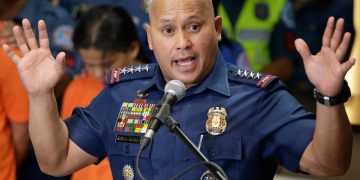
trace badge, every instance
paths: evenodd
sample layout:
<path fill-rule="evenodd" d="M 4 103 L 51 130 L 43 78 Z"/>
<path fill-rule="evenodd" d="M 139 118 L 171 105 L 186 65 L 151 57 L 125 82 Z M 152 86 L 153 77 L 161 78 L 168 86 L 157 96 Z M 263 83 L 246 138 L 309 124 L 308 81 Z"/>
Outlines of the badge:
<path fill-rule="evenodd" d="M 208 133 L 215 136 L 218 135 L 222 134 L 225 130 L 227 126 L 226 118 L 227 114 L 225 108 L 221 107 L 214 107 L 210 108 L 207 114 L 208 118 L 206 122 L 206 129 Z"/>
<path fill-rule="evenodd" d="M 206 171 L 201 175 L 200 180 L 216 180 L 216 177 L 208 170 Z"/>
<path fill-rule="evenodd" d="M 122 173 L 125 180 L 133 180 L 134 178 L 134 172 L 133 168 L 129 165 L 125 165 L 123 168 Z"/>
<path fill-rule="evenodd" d="M 136 93 L 137 97 L 140 99 L 146 98 L 149 94 L 145 92 L 141 91 L 143 90 L 138 90 Z"/>

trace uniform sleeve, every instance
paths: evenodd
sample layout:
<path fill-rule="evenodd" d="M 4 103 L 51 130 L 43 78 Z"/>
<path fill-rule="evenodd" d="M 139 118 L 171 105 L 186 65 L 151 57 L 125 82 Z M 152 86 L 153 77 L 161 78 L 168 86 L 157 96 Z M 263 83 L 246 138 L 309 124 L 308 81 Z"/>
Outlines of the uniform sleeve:
<path fill-rule="evenodd" d="M 107 112 L 108 103 L 110 102 L 109 96 L 109 92 L 106 87 L 91 103 L 88 107 L 84 108 L 78 107 L 74 109 L 72 116 L 65 121 L 68 128 L 70 139 L 81 148 L 88 153 L 96 157 L 100 160 L 107 156 L 106 150 L 103 141 L 105 124 L 104 123 Z"/>
<path fill-rule="evenodd" d="M 287 90 L 285 86 L 280 82 L 273 82 L 264 92 L 263 96 L 261 97 L 257 111 L 257 122 L 255 126 L 255 132 L 261 133 L 260 135 L 264 140 L 263 158 L 273 157 L 280 164 L 289 170 L 295 172 L 299 170 L 299 163 L 305 149 L 310 142 L 312 140 L 315 126 L 315 118 L 314 114 L 305 112 L 304 108 L 296 100 Z"/>
<path fill-rule="evenodd" d="M 5 71 L 3 79 L 2 95 L 6 116 L 11 120 L 15 122 L 27 122 L 29 117 L 29 102 L 27 93 L 22 83 L 15 65 L 11 61 L 5 54 L 5 53 L 1 47 L 0 57 L 3 62 L 4 67 L 1 67 L 1 71 Z"/>

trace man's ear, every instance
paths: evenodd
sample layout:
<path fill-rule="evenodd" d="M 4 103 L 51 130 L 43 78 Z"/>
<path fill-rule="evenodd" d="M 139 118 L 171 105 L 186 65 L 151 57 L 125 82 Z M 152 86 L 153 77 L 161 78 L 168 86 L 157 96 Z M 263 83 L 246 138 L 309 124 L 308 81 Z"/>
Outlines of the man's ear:
<path fill-rule="evenodd" d="M 217 38 L 219 42 L 221 39 L 222 25 L 222 18 L 220 16 L 216 16 L 215 19 L 215 29 L 217 34 Z"/>
<path fill-rule="evenodd" d="M 147 34 L 147 38 L 148 44 L 150 50 L 153 50 L 152 43 L 151 35 L 150 31 L 150 27 L 151 28 L 149 23 L 146 23 L 145 25 L 145 29 Z"/>

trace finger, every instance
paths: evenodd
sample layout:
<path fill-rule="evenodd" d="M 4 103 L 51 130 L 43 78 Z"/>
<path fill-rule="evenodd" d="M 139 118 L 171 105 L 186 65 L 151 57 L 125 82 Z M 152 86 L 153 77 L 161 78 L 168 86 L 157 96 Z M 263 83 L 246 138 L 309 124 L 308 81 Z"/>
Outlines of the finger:
<path fill-rule="evenodd" d="M 350 59 L 342 64 L 343 72 L 346 72 L 344 73 L 348 72 L 355 63 L 356 59 L 354 58 L 350 58 Z"/>
<path fill-rule="evenodd" d="M 23 35 L 22 34 L 21 30 L 19 26 L 15 26 L 13 29 L 13 32 L 18 46 L 20 50 L 24 55 L 28 53 L 29 51 L 29 49 L 26 43 Z"/>
<path fill-rule="evenodd" d="M 338 47 L 342 40 L 343 34 L 344 19 L 341 18 L 337 20 L 335 29 L 332 37 L 331 38 L 330 48 L 335 51 Z"/>
<path fill-rule="evenodd" d="M 63 52 L 59 52 L 61 53 L 58 53 L 56 57 L 56 61 L 55 62 L 63 68 L 65 67 L 65 58 L 66 54 Z"/>
<path fill-rule="evenodd" d="M 16 64 L 18 64 L 20 61 L 20 57 L 17 56 L 11 49 L 8 45 L 5 44 L 2 46 L 4 51 L 11 60 Z"/>
<path fill-rule="evenodd" d="M 323 36 L 322 43 L 323 47 L 330 47 L 330 43 L 333 32 L 334 26 L 334 17 L 330 17 L 327 22 L 327 23 Z"/>
<path fill-rule="evenodd" d="M 295 46 L 297 50 L 301 56 L 304 61 L 307 61 L 312 55 L 310 51 L 308 46 L 304 40 L 300 39 L 296 39 L 295 42 Z"/>
<path fill-rule="evenodd" d="M 42 48 L 47 48 L 45 49 L 49 48 L 49 41 L 45 22 L 42 20 L 41 19 L 38 23 L 39 35 L 39 40 L 41 49 Z"/>
<path fill-rule="evenodd" d="M 31 25 L 28 19 L 24 19 L 22 22 L 23 27 L 28 44 L 30 48 L 31 49 L 33 50 L 38 48 L 38 47 L 35 35 L 31 27 Z"/>
<path fill-rule="evenodd" d="M 336 53 L 336 56 L 341 63 L 344 59 L 347 51 L 350 44 L 351 38 L 351 34 L 348 32 L 344 34 L 343 39 L 341 43 L 337 49 L 335 53 Z"/>

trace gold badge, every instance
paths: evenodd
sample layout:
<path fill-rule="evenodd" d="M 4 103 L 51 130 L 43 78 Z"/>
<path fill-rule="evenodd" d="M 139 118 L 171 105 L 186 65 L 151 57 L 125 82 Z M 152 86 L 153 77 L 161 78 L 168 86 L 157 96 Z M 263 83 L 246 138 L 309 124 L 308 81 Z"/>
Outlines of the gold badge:
<path fill-rule="evenodd" d="M 125 165 L 123 168 L 122 173 L 123 175 L 125 180 L 133 180 L 134 178 L 134 172 L 133 168 L 129 165 Z"/>
<path fill-rule="evenodd" d="M 206 122 L 206 129 L 208 133 L 215 136 L 216 135 L 222 134 L 225 130 L 227 126 L 226 118 L 227 114 L 225 108 L 221 107 L 213 107 L 209 109 L 208 114 L 207 113 L 208 118 Z"/>

